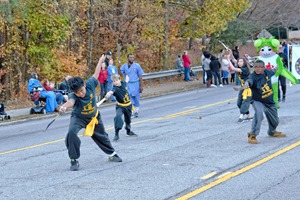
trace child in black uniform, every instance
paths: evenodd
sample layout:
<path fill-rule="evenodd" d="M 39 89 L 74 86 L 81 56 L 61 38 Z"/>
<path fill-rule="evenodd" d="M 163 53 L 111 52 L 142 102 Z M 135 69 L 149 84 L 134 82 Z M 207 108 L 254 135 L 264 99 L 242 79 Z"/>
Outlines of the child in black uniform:
<path fill-rule="evenodd" d="M 251 131 L 248 135 L 248 142 L 252 144 L 257 144 L 256 136 L 259 134 L 263 118 L 264 118 L 263 113 L 264 113 L 267 119 L 269 127 L 268 131 L 268 135 L 272 137 L 286 137 L 286 135 L 280 132 L 276 131 L 279 121 L 277 110 L 275 103 L 273 99 L 273 93 L 271 81 L 271 77 L 276 73 L 277 67 L 272 70 L 265 70 L 265 65 L 263 61 L 257 60 L 254 65 L 254 72 L 248 76 L 250 77 L 246 80 L 244 88 L 250 87 L 252 92 L 253 106 L 255 112 L 254 117 L 252 122 Z"/>
<path fill-rule="evenodd" d="M 80 156 L 80 146 L 81 142 L 77 134 L 82 128 L 86 128 L 84 135 L 90 136 L 99 147 L 104 152 L 109 155 L 109 161 L 118 162 L 122 162 L 122 160 L 116 153 L 109 140 L 108 135 L 105 131 L 103 123 L 99 112 L 96 107 L 95 90 L 98 84 L 98 80 L 97 79 L 99 75 L 101 66 L 105 58 L 103 55 L 99 60 L 93 76 L 84 83 L 80 77 L 75 77 L 68 80 L 68 82 L 73 93 L 70 94 L 69 100 L 60 107 L 60 112 L 65 112 L 69 108 L 73 108 L 70 121 L 68 133 L 66 137 L 66 144 L 68 151 L 69 156 L 71 160 L 71 165 L 70 169 L 74 171 L 78 170 L 79 166 L 79 162 L 77 160 Z"/>
<path fill-rule="evenodd" d="M 250 89 L 246 89 L 239 91 L 237 102 L 237 105 L 240 110 L 240 116 L 237 122 L 240 123 L 242 123 L 246 121 L 252 121 L 253 119 L 249 111 L 250 104 L 252 103 L 252 99 L 251 90 Z M 243 58 L 239 58 L 237 64 L 238 67 L 236 69 L 232 64 L 229 69 L 235 72 L 237 72 L 237 77 L 240 81 L 241 82 L 241 86 L 243 87 L 245 82 L 248 78 L 251 72 L 251 70 L 249 66 Z M 244 115 L 247 115 L 246 119 L 245 117 L 244 119 Z M 249 90 L 250 90 L 250 92 L 248 91 Z"/>
<path fill-rule="evenodd" d="M 131 128 L 131 124 L 130 126 L 131 120 L 132 110 L 132 106 L 127 89 L 126 88 L 126 83 L 120 80 L 120 75 L 118 74 L 114 74 L 110 77 L 113 82 L 113 86 L 112 90 L 107 93 L 105 97 L 107 100 L 113 94 L 116 98 L 117 102 L 116 107 L 116 115 L 114 119 L 115 133 L 114 139 L 112 140 L 116 141 L 119 140 L 119 132 L 122 128 L 124 123 L 122 117 L 123 113 L 124 115 L 125 127 L 128 136 L 138 136 L 130 130 Z"/>

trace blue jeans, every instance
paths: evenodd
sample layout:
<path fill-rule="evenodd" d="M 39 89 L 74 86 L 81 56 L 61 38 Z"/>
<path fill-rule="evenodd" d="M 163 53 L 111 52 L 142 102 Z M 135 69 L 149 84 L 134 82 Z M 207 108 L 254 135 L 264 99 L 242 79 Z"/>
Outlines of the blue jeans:
<path fill-rule="evenodd" d="M 106 94 L 107 89 L 106 91 L 107 83 L 100 83 L 100 99 L 104 98 Z"/>
<path fill-rule="evenodd" d="M 64 96 L 60 93 L 59 92 L 54 94 L 56 94 L 56 100 L 58 105 L 61 105 L 64 101 Z"/>
<path fill-rule="evenodd" d="M 184 70 L 184 80 L 186 81 L 190 81 L 190 67 L 185 67 Z"/>
<path fill-rule="evenodd" d="M 214 71 L 212 72 L 214 77 L 214 84 L 217 86 L 223 83 L 221 83 L 220 71 L 218 70 L 219 71 Z M 218 84 L 217 82 L 218 80 Z"/>

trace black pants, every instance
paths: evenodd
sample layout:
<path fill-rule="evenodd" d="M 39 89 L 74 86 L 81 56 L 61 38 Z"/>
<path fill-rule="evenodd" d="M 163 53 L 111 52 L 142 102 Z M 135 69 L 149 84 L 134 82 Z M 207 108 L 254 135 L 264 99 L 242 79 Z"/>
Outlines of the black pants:
<path fill-rule="evenodd" d="M 118 131 L 122 129 L 125 120 L 125 129 L 128 131 L 130 131 L 131 127 L 131 121 L 132 109 L 132 105 L 126 106 L 121 106 L 117 104 L 116 107 L 116 115 L 114 119 L 115 130 L 117 134 L 118 132 Z M 124 114 L 124 122 L 122 118 L 122 117 Z"/>
<path fill-rule="evenodd" d="M 285 99 L 286 93 L 286 79 L 285 77 L 280 75 L 279 77 L 279 81 L 278 88 L 279 86 L 278 91 L 278 99 L 282 99 L 281 98 L 280 86 L 281 86 L 282 94 L 282 98 Z"/>
<path fill-rule="evenodd" d="M 80 156 L 80 147 L 81 141 L 77 135 L 79 131 L 87 126 L 91 120 L 91 118 L 85 119 L 84 119 L 71 115 L 71 117 L 68 134 L 67 134 L 65 142 L 66 142 L 66 145 L 70 159 L 78 159 Z M 101 150 L 105 153 L 109 155 L 115 152 L 114 148 L 113 148 L 106 132 L 105 131 L 103 123 L 99 112 L 98 115 L 98 124 L 95 125 L 94 133 L 92 137 L 91 137 Z"/>

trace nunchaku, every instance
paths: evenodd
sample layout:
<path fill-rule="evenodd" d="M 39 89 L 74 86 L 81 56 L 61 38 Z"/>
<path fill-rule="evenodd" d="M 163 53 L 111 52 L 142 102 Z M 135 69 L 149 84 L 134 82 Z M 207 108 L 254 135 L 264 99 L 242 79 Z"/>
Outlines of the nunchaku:
<path fill-rule="evenodd" d="M 49 128 L 52 123 L 60 117 L 63 113 L 61 112 L 59 112 L 53 120 L 47 125 L 46 130 Z M 99 107 L 105 100 L 106 102 L 106 98 L 103 98 L 102 100 L 97 103 L 96 104 L 97 107 Z"/>

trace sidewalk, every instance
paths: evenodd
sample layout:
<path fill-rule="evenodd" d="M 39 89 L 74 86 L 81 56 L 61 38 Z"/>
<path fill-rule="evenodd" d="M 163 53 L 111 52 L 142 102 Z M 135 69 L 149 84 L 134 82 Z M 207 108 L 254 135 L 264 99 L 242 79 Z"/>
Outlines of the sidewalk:
<path fill-rule="evenodd" d="M 198 80 L 194 81 L 190 81 L 188 82 L 182 81 L 175 81 L 169 82 L 171 81 L 165 81 L 164 83 L 160 84 L 153 84 L 152 86 L 148 86 L 148 85 L 144 86 L 144 90 L 141 96 L 142 99 L 156 96 L 163 95 L 175 92 L 185 91 L 198 88 L 202 88 L 203 86 L 202 81 Z M 14 121 L 20 119 L 33 118 L 38 116 L 36 115 L 30 115 L 29 112 L 31 107 L 27 107 L 29 108 L 24 108 L 13 110 L 8 110 L 4 111 L 13 119 L 9 120 L 5 120 L 8 122 L 9 121 Z M 49 116 L 53 116 L 53 112 L 52 114 L 48 114 L 44 117 Z M 113 103 L 105 103 L 104 106 L 106 105 L 110 105 Z M 39 118 L 42 116 L 38 114 Z M 18 118 L 19 119 L 14 119 L 14 118 Z"/>

